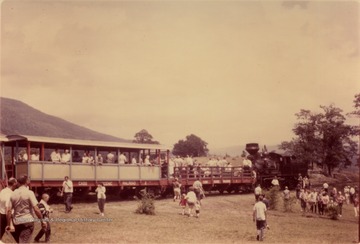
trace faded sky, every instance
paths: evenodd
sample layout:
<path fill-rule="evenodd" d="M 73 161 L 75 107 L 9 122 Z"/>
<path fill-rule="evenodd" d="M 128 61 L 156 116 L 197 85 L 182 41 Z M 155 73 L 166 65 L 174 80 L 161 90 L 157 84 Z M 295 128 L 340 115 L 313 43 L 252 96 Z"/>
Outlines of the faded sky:
<path fill-rule="evenodd" d="M 171 145 L 192 132 L 208 142 L 210 148 L 238 145 L 253 141 L 270 144 L 275 144 L 292 137 L 291 129 L 295 120 L 294 114 L 302 108 L 317 109 L 320 104 L 325 105 L 333 103 L 348 112 L 352 109 L 353 96 L 360 91 L 359 71 L 360 66 L 359 45 L 359 2 L 270 2 L 264 1 L 212 2 L 180 1 L 176 2 L 74 1 L 4 1 L 1 8 L 1 96 L 18 99 L 42 111 L 98 131 L 129 139 L 142 128 L 149 130 L 160 143 Z"/>

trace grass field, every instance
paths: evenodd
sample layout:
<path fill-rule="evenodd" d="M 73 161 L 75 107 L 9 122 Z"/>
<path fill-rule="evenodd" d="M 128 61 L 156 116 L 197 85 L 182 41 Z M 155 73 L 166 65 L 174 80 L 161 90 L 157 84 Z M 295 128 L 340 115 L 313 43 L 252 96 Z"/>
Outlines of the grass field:
<path fill-rule="evenodd" d="M 156 200 L 156 216 L 139 215 L 134 213 L 137 205 L 136 201 L 109 202 L 106 206 L 105 222 L 101 222 L 96 203 L 86 203 L 74 204 L 73 212 L 67 214 L 63 212 L 63 205 L 53 205 L 54 211 L 52 218 L 63 218 L 69 221 L 84 218 L 99 222 L 86 222 L 82 221 L 72 222 L 52 222 L 52 235 L 51 242 L 56 243 L 170 243 L 239 243 L 256 242 L 255 235 L 255 225 L 252 221 L 252 207 L 254 202 L 252 194 L 240 195 L 209 196 L 204 200 L 200 218 L 182 216 L 180 207 L 170 199 Z M 265 242 L 274 243 L 358 243 L 358 220 L 354 218 L 353 207 L 349 205 L 344 207 L 343 217 L 337 221 L 315 215 L 302 215 L 299 206 L 295 206 L 294 213 L 285 213 L 281 211 L 269 211 L 268 222 L 271 228 L 266 234 Z M 13 239 L 5 234 L 3 239 L 5 243 L 13 242 Z M 38 224 L 35 231 L 34 237 L 39 228 Z"/>

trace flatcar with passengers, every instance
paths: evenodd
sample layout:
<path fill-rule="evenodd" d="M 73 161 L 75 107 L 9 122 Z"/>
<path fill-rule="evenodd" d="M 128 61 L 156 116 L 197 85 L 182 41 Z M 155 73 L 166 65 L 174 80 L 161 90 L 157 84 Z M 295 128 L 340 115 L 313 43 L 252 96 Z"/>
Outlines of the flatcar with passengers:
<path fill-rule="evenodd" d="M 170 150 L 166 146 L 154 144 L 143 144 L 57 138 L 20 135 L 1 136 L 1 175 L 3 180 L 10 177 L 18 177 L 26 173 L 31 180 L 31 188 L 38 194 L 46 192 L 56 196 L 59 191 L 65 176 L 69 176 L 74 185 L 74 195 L 81 195 L 86 194 L 95 189 L 97 183 L 102 182 L 107 188 L 107 192 L 126 197 L 137 194 L 141 190 L 145 188 L 157 195 L 166 195 L 172 192 L 173 177 L 177 177 L 184 188 L 191 186 L 197 178 L 201 181 L 206 191 L 235 192 L 252 190 L 254 180 L 250 172 L 243 171 L 241 167 L 224 168 L 220 167 L 207 167 L 207 174 L 201 166 L 182 167 L 169 169 L 173 165 L 169 164 L 170 156 Z"/>

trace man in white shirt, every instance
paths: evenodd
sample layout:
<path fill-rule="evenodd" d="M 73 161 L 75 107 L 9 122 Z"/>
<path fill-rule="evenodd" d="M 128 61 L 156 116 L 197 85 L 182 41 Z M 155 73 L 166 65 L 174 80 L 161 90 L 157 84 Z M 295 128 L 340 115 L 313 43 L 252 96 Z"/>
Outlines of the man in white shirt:
<path fill-rule="evenodd" d="M 144 164 L 146 166 L 151 166 L 152 165 L 150 161 L 150 157 L 148 154 L 145 159 Z"/>
<path fill-rule="evenodd" d="M 124 164 L 128 161 L 127 160 L 126 156 L 122 153 L 121 153 L 118 158 L 118 163 L 123 165 Z"/>
<path fill-rule="evenodd" d="M 56 149 L 51 153 L 50 158 L 51 156 L 51 160 L 53 163 L 60 162 L 61 160 L 61 156 L 59 152 L 58 153 L 58 149 Z"/>
<path fill-rule="evenodd" d="M 323 188 L 326 193 L 328 193 L 328 189 L 329 187 L 328 183 L 325 182 L 323 185 Z"/>
<path fill-rule="evenodd" d="M 69 150 L 65 150 L 63 154 L 62 153 L 61 161 L 62 163 L 66 163 L 70 162 L 71 156 L 69 152 Z"/>
<path fill-rule="evenodd" d="M 115 157 L 113 153 L 109 151 L 106 158 L 106 162 L 109 163 L 114 163 L 114 157 Z"/>
<path fill-rule="evenodd" d="M 271 183 L 273 187 L 279 187 L 279 181 L 277 177 L 278 176 L 275 176 Z"/>
<path fill-rule="evenodd" d="M 72 182 L 69 178 L 68 176 L 65 176 L 61 193 L 64 197 L 65 208 L 65 212 L 68 213 L 72 210 L 73 207 L 71 206 L 72 202 L 73 187 L 73 183 Z"/>
<path fill-rule="evenodd" d="M 42 228 L 46 228 L 46 223 L 42 219 L 42 215 L 37 205 L 38 203 L 35 196 L 34 192 L 27 188 L 29 183 L 28 177 L 25 175 L 23 175 L 17 180 L 20 186 L 11 194 L 10 199 L 6 207 L 7 211 L 7 225 L 6 230 L 10 231 L 10 224 L 12 216 L 12 210 L 14 210 L 13 216 L 15 232 L 11 232 L 17 244 L 18 243 L 30 243 L 32 234 L 34 229 L 34 212 L 42 224 Z"/>
<path fill-rule="evenodd" d="M 187 166 L 193 166 L 193 160 L 188 154 L 187 157 L 185 161 L 186 161 Z"/>
<path fill-rule="evenodd" d="M 33 155 L 32 153 L 30 158 L 31 160 L 32 161 L 39 161 L 40 160 L 38 151 L 34 152 Z"/>
<path fill-rule="evenodd" d="M 252 168 L 252 161 L 247 158 L 246 157 L 243 161 L 243 167 L 247 167 Z"/>
<path fill-rule="evenodd" d="M 132 165 L 136 165 L 137 164 L 137 160 L 136 160 L 135 156 L 133 156 L 131 162 Z"/>
<path fill-rule="evenodd" d="M 102 154 L 99 153 L 97 157 L 96 158 L 96 163 L 100 165 L 104 164 L 103 163 L 103 159 Z"/>
<path fill-rule="evenodd" d="M 259 197 L 262 193 L 262 189 L 260 185 L 259 183 L 255 189 L 254 188 L 255 200 L 258 201 Z"/>
<path fill-rule="evenodd" d="M 265 204 L 263 202 L 263 197 L 261 196 L 259 196 L 258 202 L 254 205 L 253 210 L 253 221 L 256 222 L 257 232 L 257 240 L 259 241 L 263 241 L 265 232 L 266 224 L 266 213 L 267 209 Z"/>
<path fill-rule="evenodd" d="M 5 231 L 5 229 L 7 225 L 6 211 L 6 207 L 9 203 L 11 194 L 12 194 L 16 187 L 16 184 L 17 182 L 15 178 L 10 178 L 8 181 L 8 186 L 0 191 L 0 214 L 1 218 L 0 227 L 1 231 L 0 236 L 0 241 Z"/>

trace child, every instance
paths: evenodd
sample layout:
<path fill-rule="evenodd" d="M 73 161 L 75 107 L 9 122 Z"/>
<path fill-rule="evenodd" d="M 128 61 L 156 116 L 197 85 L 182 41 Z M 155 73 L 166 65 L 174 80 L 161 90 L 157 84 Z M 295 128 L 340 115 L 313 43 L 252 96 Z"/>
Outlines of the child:
<path fill-rule="evenodd" d="M 46 229 L 41 228 L 34 240 L 34 242 L 39 242 L 39 241 L 45 233 L 45 242 L 50 242 L 51 229 L 49 219 L 49 214 L 53 212 L 53 211 L 47 203 L 49 200 L 49 195 L 45 193 L 42 195 L 42 199 L 39 203 L 38 206 L 41 213 L 43 217 L 44 221 L 46 221 L 47 226 Z"/>
<path fill-rule="evenodd" d="M 103 183 L 99 183 L 96 190 L 95 191 L 97 194 L 98 206 L 100 211 L 100 215 L 103 216 L 104 216 L 104 210 L 106 198 L 105 192 L 106 194 L 106 189 Z"/>
<path fill-rule="evenodd" d="M 188 192 L 185 198 L 187 200 L 187 204 L 189 208 L 188 211 L 189 217 L 191 217 L 194 215 L 192 214 L 195 206 L 195 204 L 197 200 L 196 195 L 194 191 L 194 188 L 192 187 L 190 187 Z"/>
<path fill-rule="evenodd" d="M 187 204 L 186 195 L 184 194 L 182 194 L 179 205 L 182 207 L 182 215 L 185 215 L 185 209 Z"/>
<path fill-rule="evenodd" d="M 196 218 L 199 218 L 200 214 L 200 212 L 201 204 L 199 200 L 198 200 L 195 205 Z"/>

